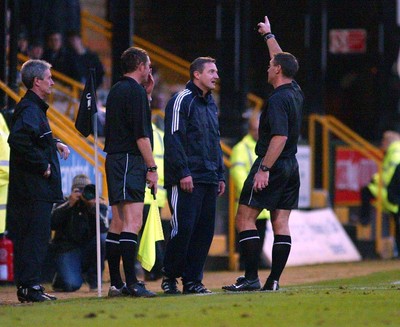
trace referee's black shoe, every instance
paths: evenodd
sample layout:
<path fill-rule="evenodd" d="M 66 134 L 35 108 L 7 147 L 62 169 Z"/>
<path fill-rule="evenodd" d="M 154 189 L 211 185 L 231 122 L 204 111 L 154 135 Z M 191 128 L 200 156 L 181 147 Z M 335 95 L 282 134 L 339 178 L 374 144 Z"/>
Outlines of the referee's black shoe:
<path fill-rule="evenodd" d="M 178 281 L 174 278 L 164 277 L 161 284 L 161 288 L 162 288 L 165 294 L 181 294 L 181 292 L 177 287 Z"/>
<path fill-rule="evenodd" d="M 127 290 L 128 290 L 131 296 L 138 297 L 155 297 L 156 295 L 157 294 L 153 292 L 146 289 L 145 284 L 144 282 L 139 281 L 137 282 L 132 284 L 128 286 L 127 285 Z"/>
<path fill-rule="evenodd" d="M 241 276 L 237 278 L 236 283 L 222 287 L 223 290 L 234 292 L 251 291 L 255 291 L 260 290 L 261 286 L 259 279 L 259 278 L 253 280 L 249 280 L 244 277 L 246 276 Z"/>
<path fill-rule="evenodd" d="M 279 282 L 275 280 L 269 279 L 268 278 L 264 285 L 261 291 L 278 291 L 279 289 Z"/>
<path fill-rule="evenodd" d="M 26 302 L 39 302 L 52 301 L 58 299 L 54 296 L 44 292 L 44 287 L 40 285 L 36 285 L 34 286 L 25 288 L 20 286 L 17 290 L 17 296 L 19 301 L 23 303 Z"/>

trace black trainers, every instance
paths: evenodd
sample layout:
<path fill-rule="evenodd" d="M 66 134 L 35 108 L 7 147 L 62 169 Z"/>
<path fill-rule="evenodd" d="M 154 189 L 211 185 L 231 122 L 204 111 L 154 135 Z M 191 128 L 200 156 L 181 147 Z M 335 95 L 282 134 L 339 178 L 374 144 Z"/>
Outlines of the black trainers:
<path fill-rule="evenodd" d="M 178 281 L 174 278 L 172 278 L 164 277 L 161 284 L 161 288 L 162 288 L 165 294 L 181 294 L 181 292 L 177 287 Z"/>
<path fill-rule="evenodd" d="M 278 291 L 279 289 L 279 285 L 278 281 L 274 280 L 270 280 L 268 278 L 264 285 L 261 291 Z"/>
<path fill-rule="evenodd" d="M 17 296 L 19 301 L 23 303 L 26 302 L 37 302 L 52 301 L 58 299 L 54 296 L 44 292 L 44 287 L 40 285 L 34 285 L 36 286 L 28 287 L 29 288 L 18 287 L 17 292 Z"/>
<path fill-rule="evenodd" d="M 223 290 L 234 292 L 251 291 L 253 291 L 260 290 L 261 286 L 259 279 L 249 280 L 244 277 L 246 276 L 241 276 L 237 278 L 236 283 L 222 287 Z"/>
<path fill-rule="evenodd" d="M 188 282 L 183 285 L 183 294 L 208 294 L 213 293 L 205 287 L 201 282 Z"/>
<path fill-rule="evenodd" d="M 139 281 L 135 283 L 128 286 L 127 285 L 127 290 L 128 290 L 131 296 L 138 297 L 155 297 L 156 295 L 157 294 L 153 292 L 146 289 L 144 282 Z"/>
<path fill-rule="evenodd" d="M 114 286 L 110 286 L 108 293 L 108 297 L 114 297 L 129 296 L 130 294 L 129 290 L 127 288 L 125 282 L 121 288 L 118 288 Z"/>

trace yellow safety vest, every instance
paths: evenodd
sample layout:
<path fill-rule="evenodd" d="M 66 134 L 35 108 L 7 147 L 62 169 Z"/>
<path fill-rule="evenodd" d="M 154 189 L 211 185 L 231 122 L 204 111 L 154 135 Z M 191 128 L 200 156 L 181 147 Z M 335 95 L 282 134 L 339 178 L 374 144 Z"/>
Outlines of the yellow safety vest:
<path fill-rule="evenodd" d="M 2 114 L 0 112 L 0 233 L 4 233 L 5 229 L 6 215 L 6 208 L 8 192 L 9 176 L 9 164 L 10 150 L 8 142 L 9 130 L 7 126 L 6 122 Z"/>
<path fill-rule="evenodd" d="M 230 169 L 230 176 L 234 182 L 236 193 L 236 207 L 238 204 L 238 202 L 243 185 L 249 173 L 254 162 L 257 158 L 255 151 L 256 142 L 251 135 L 247 134 L 244 138 L 233 147 L 230 159 L 232 165 Z M 270 214 L 268 210 L 264 210 L 259 214 L 258 219 L 270 219 Z"/>
<path fill-rule="evenodd" d="M 158 180 L 158 186 L 156 195 L 158 207 L 162 208 L 165 206 L 167 197 L 166 191 L 163 186 L 164 184 L 164 141 L 163 143 L 164 132 L 160 129 L 154 124 L 152 124 L 153 132 L 153 155 L 157 166 Z M 146 187 L 146 190 L 144 202 L 146 204 L 150 204 L 153 198 L 151 194 L 151 190 Z"/>
<path fill-rule="evenodd" d="M 400 141 L 396 141 L 391 143 L 387 150 L 383 160 L 382 171 L 383 186 L 382 193 L 382 201 L 383 209 L 386 211 L 394 213 L 394 212 L 398 212 L 398 205 L 391 203 L 388 199 L 387 188 L 392 178 L 396 168 L 399 163 L 400 165 Z M 371 183 L 367 184 L 369 189 L 376 199 L 378 191 L 378 174 L 376 173 L 373 177 Z"/>

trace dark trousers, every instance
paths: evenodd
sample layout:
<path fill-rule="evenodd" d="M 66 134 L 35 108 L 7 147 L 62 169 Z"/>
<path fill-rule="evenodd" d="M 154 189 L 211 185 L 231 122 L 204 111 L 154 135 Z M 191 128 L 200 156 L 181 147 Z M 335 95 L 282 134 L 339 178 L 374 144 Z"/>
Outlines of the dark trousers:
<path fill-rule="evenodd" d="M 173 278 L 182 277 L 184 283 L 195 281 L 202 281 L 204 266 L 213 237 L 214 233 L 217 194 L 218 186 L 211 184 L 195 184 L 192 193 L 184 192 L 179 186 L 167 187 L 168 199 L 172 215 L 171 224 L 172 228 L 170 240 L 167 245 L 164 260 L 164 268 L 166 276 Z"/>
<path fill-rule="evenodd" d="M 29 287 L 34 286 L 39 284 L 41 280 L 41 271 L 48 249 L 50 237 L 50 233 L 51 211 L 54 203 L 43 201 L 28 201 L 24 203 L 21 201 L 21 207 L 13 210 L 14 214 L 14 231 L 12 239 L 14 243 L 14 260 L 15 278 L 16 286 Z"/>
<path fill-rule="evenodd" d="M 364 225 L 368 225 L 371 221 L 371 206 L 370 201 L 374 199 L 375 198 L 373 194 L 369 190 L 368 186 L 364 186 L 361 190 L 360 192 L 361 196 L 361 204 L 359 218 L 359 222 Z"/>
<path fill-rule="evenodd" d="M 397 250 L 397 257 L 400 257 L 400 212 L 396 213 L 398 214 L 393 214 L 392 216 L 394 220 L 395 224 L 395 239 Z"/>
<path fill-rule="evenodd" d="M 96 236 L 86 243 L 80 246 L 63 253 L 56 254 L 55 262 L 57 269 L 57 274 L 53 284 L 53 289 L 68 292 L 73 292 L 79 289 L 84 281 L 86 281 L 91 289 L 97 289 L 97 241 Z M 100 245 L 101 255 L 101 274 L 104 270 L 105 250 L 105 245 L 106 233 L 102 233 L 100 236 L 101 247 Z"/>
<path fill-rule="evenodd" d="M 371 221 L 371 206 L 370 201 L 374 199 L 375 199 L 374 195 L 371 193 L 367 186 L 366 186 L 361 189 L 361 202 L 360 215 L 359 220 L 361 224 L 366 225 L 370 223 Z M 394 219 L 395 225 L 395 240 L 397 248 L 397 251 L 400 252 L 400 221 L 399 223 L 400 216 L 400 212 L 396 213 L 390 213 L 391 217 Z"/>

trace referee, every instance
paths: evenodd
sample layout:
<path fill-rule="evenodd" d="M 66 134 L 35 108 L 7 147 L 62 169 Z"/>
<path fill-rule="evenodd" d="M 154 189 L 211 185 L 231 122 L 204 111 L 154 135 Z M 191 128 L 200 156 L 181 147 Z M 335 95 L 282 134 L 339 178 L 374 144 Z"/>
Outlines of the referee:
<path fill-rule="evenodd" d="M 239 202 L 239 206 L 236 218 L 236 224 L 239 234 L 239 242 L 245 264 L 245 275 L 238 278 L 235 284 L 221 287 L 226 291 L 250 291 L 259 290 L 261 286 L 258 274 L 258 264 L 259 260 L 258 251 L 260 240 L 255 223 L 258 215 L 264 209 L 270 210 L 274 236 L 274 242 L 272 252 L 272 265 L 270 274 L 261 290 L 268 291 L 275 291 L 279 289 L 279 279 L 288 259 L 291 247 L 291 237 L 288 223 L 291 210 L 298 208 L 298 200 L 300 183 L 298 165 L 295 155 L 297 151 L 297 142 L 300 136 L 301 118 L 304 96 L 299 86 L 293 79 L 298 69 L 297 59 L 291 53 L 283 52 L 272 33 L 268 18 L 265 15 L 265 21 L 258 24 L 258 31 L 263 37 L 268 46 L 270 57 L 268 72 L 268 83 L 272 85 L 274 89 L 267 102 L 267 107 L 260 116 L 259 137 L 255 151 L 258 157 L 252 167 L 243 187 Z"/>
<path fill-rule="evenodd" d="M 110 206 L 112 206 L 113 217 L 106 240 L 106 256 L 109 266 L 111 285 L 108 293 L 109 297 L 128 295 L 139 297 L 152 297 L 156 294 L 146 289 L 144 283 L 137 280 L 135 270 L 135 255 L 138 244 L 138 232 L 141 230 L 146 182 L 148 186 L 156 191 L 158 178 L 157 167 L 152 153 L 153 139 L 149 102 L 154 85 L 154 80 L 152 75 L 150 58 L 145 50 L 135 47 L 130 47 L 121 55 L 121 66 L 124 76 L 111 89 L 107 99 L 106 107 L 105 146 L 104 150 L 107 154 L 105 167 L 106 171 Z M 119 268 L 120 264 L 120 257 L 122 257 L 126 283 L 122 281 Z"/>

